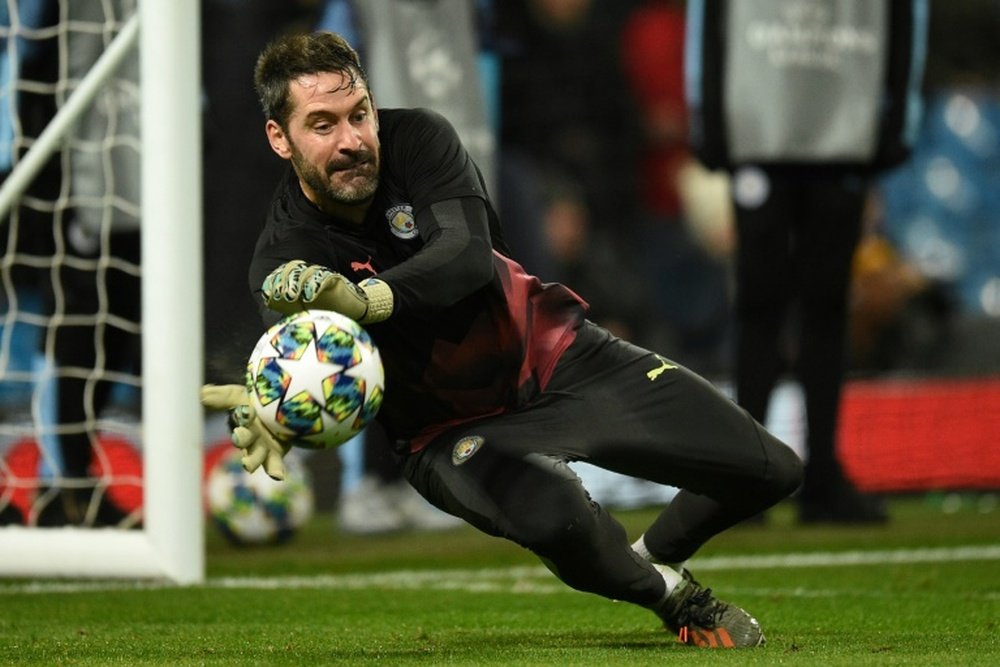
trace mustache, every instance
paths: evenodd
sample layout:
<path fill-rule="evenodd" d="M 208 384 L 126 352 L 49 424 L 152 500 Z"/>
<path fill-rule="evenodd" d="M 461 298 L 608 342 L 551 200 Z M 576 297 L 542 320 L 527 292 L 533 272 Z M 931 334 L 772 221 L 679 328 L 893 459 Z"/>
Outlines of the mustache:
<path fill-rule="evenodd" d="M 372 151 L 362 150 L 347 158 L 333 162 L 329 162 L 326 166 L 326 172 L 328 176 L 336 172 L 351 169 L 363 164 L 372 162 L 374 153 Z"/>

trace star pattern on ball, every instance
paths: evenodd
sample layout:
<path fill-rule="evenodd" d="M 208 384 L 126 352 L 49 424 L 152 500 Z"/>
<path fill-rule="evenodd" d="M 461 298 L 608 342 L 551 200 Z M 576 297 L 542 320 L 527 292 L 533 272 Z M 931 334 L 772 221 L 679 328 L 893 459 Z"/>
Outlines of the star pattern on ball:
<path fill-rule="evenodd" d="M 361 362 L 351 367 L 344 370 L 344 374 L 356 378 L 363 380 L 365 389 L 364 403 L 371 399 L 373 390 L 380 386 L 384 379 L 382 368 L 381 364 L 365 363 L 375 352 L 369 345 L 365 345 L 359 342 L 358 346 L 362 353 L 363 357 Z"/>
<path fill-rule="evenodd" d="M 288 374 L 290 381 L 285 393 L 285 400 L 295 396 L 304 391 L 321 405 L 325 402 L 322 381 L 327 377 L 341 373 L 345 368 L 340 365 L 322 361 L 318 358 L 314 341 L 310 343 L 301 357 L 297 359 L 283 358 L 275 358 L 280 367 Z"/>

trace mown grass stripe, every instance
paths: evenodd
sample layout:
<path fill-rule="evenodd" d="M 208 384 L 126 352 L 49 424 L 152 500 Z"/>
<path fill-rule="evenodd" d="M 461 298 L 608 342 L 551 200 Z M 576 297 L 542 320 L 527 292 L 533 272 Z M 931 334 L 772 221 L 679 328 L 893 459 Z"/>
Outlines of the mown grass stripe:
<path fill-rule="evenodd" d="M 554 579 L 549 571 L 541 566 L 517 566 L 519 567 L 431 570 L 410 570 L 334 575 L 259 577 L 224 577 L 210 578 L 201 586 L 222 589 L 327 589 L 350 590 L 379 589 L 419 589 L 509 592 L 532 594 L 546 594 L 566 591 L 566 587 Z M 692 559 L 691 569 L 698 572 L 725 570 L 771 569 L 955 562 L 978 560 L 1000 560 L 1000 544 L 933 548 L 776 554 L 769 555 L 718 556 Z M 0 584 L 0 594 L 75 593 L 121 590 L 149 590 L 175 587 L 172 583 L 157 581 L 45 581 Z"/>
<path fill-rule="evenodd" d="M 820 567 L 878 565 L 912 563 L 953 562 L 975 560 L 1000 560 L 1000 544 L 931 548 L 876 550 L 854 550 L 850 551 L 741 556 L 719 556 L 692 560 L 691 569 L 697 571 Z"/>

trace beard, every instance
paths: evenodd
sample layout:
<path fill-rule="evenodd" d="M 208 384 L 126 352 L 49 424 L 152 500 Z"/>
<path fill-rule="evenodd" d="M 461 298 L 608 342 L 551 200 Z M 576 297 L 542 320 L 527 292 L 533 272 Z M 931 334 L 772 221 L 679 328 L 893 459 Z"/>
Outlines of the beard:
<path fill-rule="evenodd" d="M 369 201 L 374 195 L 379 183 L 379 163 L 377 153 L 370 151 L 360 151 L 353 156 L 334 163 L 327 164 L 323 170 L 306 160 L 300 151 L 293 144 L 291 161 L 300 178 L 310 189 L 319 200 L 317 204 L 331 203 L 342 205 L 355 205 Z"/>

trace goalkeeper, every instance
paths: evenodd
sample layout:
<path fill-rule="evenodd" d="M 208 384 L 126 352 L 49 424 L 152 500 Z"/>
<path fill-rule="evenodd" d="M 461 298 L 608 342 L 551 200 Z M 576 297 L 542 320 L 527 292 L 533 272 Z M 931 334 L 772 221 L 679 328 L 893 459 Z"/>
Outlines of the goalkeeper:
<path fill-rule="evenodd" d="M 250 284 L 267 325 L 288 313 L 311 308 L 336 310 L 364 324 L 379 347 L 386 373 L 385 399 L 377 418 L 403 454 L 406 479 L 430 502 L 491 535 L 507 538 L 534 552 L 563 582 L 576 589 L 647 607 L 686 644 L 717 647 L 758 646 L 765 640 L 757 620 L 738 606 L 719 600 L 694 580 L 683 564 L 711 537 L 786 498 L 800 485 L 802 469 L 797 455 L 710 384 L 677 363 L 617 338 L 586 319 L 587 304 L 565 285 L 540 283 L 508 255 L 499 221 L 479 173 L 447 120 L 424 109 L 377 109 L 357 53 L 335 33 L 285 36 L 265 48 L 256 65 L 255 84 L 266 118 L 266 135 L 273 150 L 291 166 L 277 189 L 250 267 Z M 633 545 L 622 526 L 590 497 L 566 462 L 578 460 L 682 490 Z M 242 386 L 205 387 L 202 399 L 208 407 L 233 410 L 235 444 L 245 449 L 244 464 L 280 479 L 285 448 L 264 430 L 248 406 Z"/>

